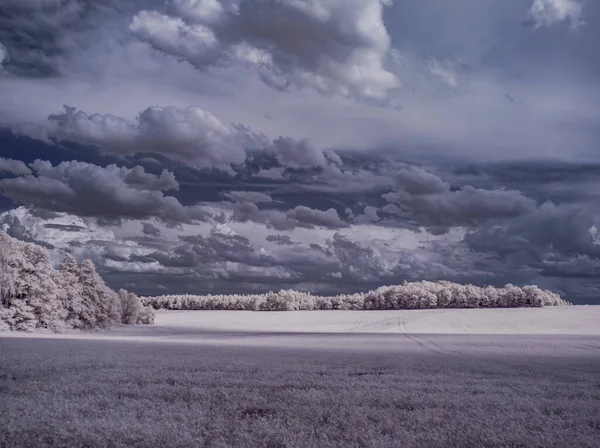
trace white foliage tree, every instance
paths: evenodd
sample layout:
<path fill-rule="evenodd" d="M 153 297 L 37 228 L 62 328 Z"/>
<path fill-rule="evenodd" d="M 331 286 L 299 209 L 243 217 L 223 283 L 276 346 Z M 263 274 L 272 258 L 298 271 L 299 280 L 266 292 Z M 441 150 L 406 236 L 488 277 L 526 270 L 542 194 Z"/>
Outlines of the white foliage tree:
<path fill-rule="evenodd" d="M 462 285 L 446 281 L 435 282 L 423 281 L 391 286 L 384 286 L 366 293 L 344 294 L 333 296 L 317 296 L 309 293 L 291 290 L 284 290 L 264 294 L 242 295 L 170 295 L 142 298 L 142 303 L 157 309 L 186 310 L 244 310 L 267 311 L 325 310 L 378 310 L 444 308 L 525 307 L 560 306 L 570 304 L 551 291 L 546 291 L 534 286 L 517 287 L 509 284 L 502 288 L 487 286 Z"/>
<path fill-rule="evenodd" d="M 121 304 L 118 295 L 107 287 L 102 279 L 95 269 L 94 265 L 89 259 L 83 261 L 80 265 L 77 273 L 79 282 L 81 286 L 81 296 L 84 304 L 84 308 L 90 312 L 86 315 L 88 326 L 91 328 L 95 327 L 106 328 L 113 324 L 121 320 Z"/>
<path fill-rule="evenodd" d="M 105 328 L 124 321 L 120 296 L 108 287 L 97 272 L 92 262 L 87 260 L 79 265 L 69 253 L 65 255 L 57 270 L 53 268 L 48 251 L 36 244 L 19 241 L 0 231 L 0 330 L 25 331 L 44 330 L 58 332 L 68 329 L 86 329 Z M 137 297 L 132 294 L 131 302 L 135 304 L 134 317 L 128 317 L 126 323 L 153 323 L 154 313 L 149 307 L 144 308 Z"/>
<path fill-rule="evenodd" d="M 67 312 L 66 321 L 68 327 L 79 329 L 89 327 L 91 322 L 94 322 L 93 309 L 84 307 L 81 284 L 79 282 L 79 266 L 76 260 L 70 253 L 66 253 L 58 267 L 60 275 L 59 279 L 59 283 L 61 291 L 61 300 Z"/>
<path fill-rule="evenodd" d="M 154 323 L 154 313 L 151 307 L 145 307 L 138 296 L 123 289 L 119 290 L 119 295 L 121 306 L 121 321 L 125 324 L 149 324 Z"/>
<path fill-rule="evenodd" d="M 0 251 L 2 255 L 0 259 L 0 289 L 2 296 L 3 311 L 2 316 L 3 320 L 9 327 L 19 331 L 31 331 L 37 328 L 41 328 L 59 331 L 64 328 L 64 310 L 58 300 L 57 272 L 52 268 L 48 251 L 34 244 L 20 242 L 0 231 Z"/>

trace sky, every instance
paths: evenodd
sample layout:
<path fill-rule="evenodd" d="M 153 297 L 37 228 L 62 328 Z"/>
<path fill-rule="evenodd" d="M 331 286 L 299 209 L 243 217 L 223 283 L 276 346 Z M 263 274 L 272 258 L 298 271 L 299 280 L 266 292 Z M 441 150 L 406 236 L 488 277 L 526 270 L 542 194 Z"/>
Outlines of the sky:
<path fill-rule="evenodd" d="M 600 303 L 600 3 L 592 0 L 126 0 L 4 0 L 0 15 L 0 227 L 15 237 L 47 246 L 57 260 L 65 250 L 94 261 L 109 285 L 143 294 L 249 293 L 292 288 L 322 294 L 351 293 L 406 281 L 443 280 L 482 285 L 533 284 L 553 290 L 574 303 Z"/>

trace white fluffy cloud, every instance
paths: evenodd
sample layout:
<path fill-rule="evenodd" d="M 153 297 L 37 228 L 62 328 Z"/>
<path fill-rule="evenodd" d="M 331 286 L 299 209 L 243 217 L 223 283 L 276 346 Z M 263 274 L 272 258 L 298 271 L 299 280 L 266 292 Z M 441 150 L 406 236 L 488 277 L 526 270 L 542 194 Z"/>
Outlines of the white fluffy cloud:
<path fill-rule="evenodd" d="M 215 65 L 241 64 L 256 70 L 263 81 L 272 87 L 285 90 L 291 87 L 310 87 L 324 94 L 340 94 L 344 96 L 379 101 L 384 100 L 390 90 L 399 86 L 400 82 L 396 75 L 386 69 L 385 65 L 390 49 L 390 39 L 383 20 L 383 7 L 392 3 L 388 0 L 315 0 L 307 1 L 289 0 L 269 1 L 177 0 L 169 3 L 167 13 L 144 10 L 135 15 L 130 26 L 131 31 L 140 39 L 156 49 L 184 60 L 201 69 Z"/>
<path fill-rule="evenodd" d="M 574 27 L 582 24 L 583 4 L 581 0 L 535 0 L 529 11 L 529 12 L 537 27 L 549 26 L 569 20 L 571 24 Z"/>

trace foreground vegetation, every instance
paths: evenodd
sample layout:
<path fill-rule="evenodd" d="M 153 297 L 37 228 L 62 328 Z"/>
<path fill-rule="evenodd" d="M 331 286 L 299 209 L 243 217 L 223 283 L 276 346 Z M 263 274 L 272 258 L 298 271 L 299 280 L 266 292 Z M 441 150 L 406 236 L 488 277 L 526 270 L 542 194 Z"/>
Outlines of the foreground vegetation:
<path fill-rule="evenodd" d="M 600 370 L 600 358 L 520 356 L 444 355 L 405 352 L 331 351 L 278 350 L 271 348 L 242 349 L 230 347 L 214 348 L 190 345 L 68 340 L 13 339 L 0 337 L 0 446 L 13 447 L 201 447 L 390 447 L 421 448 L 518 447 L 563 448 L 596 447 L 600 436 L 600 390 L 597 386 Z"/>
<path fill-rule="evenodd" d="M 422 281 L 393 286 L 385 286 L 366 293 L 346 294 L 326 297 L 313 295 L 309 293 L 291 290 L 250 295 L 168 295 L 142 298 L 143 303 L 157 309 L 180 310 L 242 310 L 265 311 L 328 310 L 379 310 L 445 308 L 492 308 L 561 306 L 570 304 L 557 294 L 534 286 L 518 287 L 510 284 L 500 288 L 488 286 L 482 287 L 471 285 L 462 285 L 445 281 L 437 282 Z"/>
<path fill-rule="evenodd" d="M 100 328 L 106 328 L 118 323 L 131 324 L 142 323 L 146 324 L 154 322 L 154 314 L 151 308 L 143 306 L 140 300 L 136 295 L 123 290 L 115 292 L 106 285 L 89 259 L 80 264 L 67 252 L 57 270 L 53 268 L 48 251 L 38 245 L 17 240 L 0 231 L 0 331 L 27 331 L 44 330 L 56 332 L 72 329 L 90 330 Z"/>

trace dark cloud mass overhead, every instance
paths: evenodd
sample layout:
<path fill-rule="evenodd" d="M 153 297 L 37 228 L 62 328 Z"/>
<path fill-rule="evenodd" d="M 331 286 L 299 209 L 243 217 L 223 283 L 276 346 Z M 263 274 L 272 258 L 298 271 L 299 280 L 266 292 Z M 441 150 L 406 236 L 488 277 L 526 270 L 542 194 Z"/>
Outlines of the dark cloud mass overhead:
<path fill-rule="evenodd" d="M 112 287 L 127 287 L 143 294 L 256 292 L 287 288 L 326 293 L 362 291 L 407 280 L 445 280 L 495 285 L 532 283 L 559 292 L 571 302 L 600 304 L 600 51 L 600 2 L 577 0 L 458 0 L 451 2 L 372 0 L 3 0 L 0 13 L 0 227 L 14 237 L 46 246 L 56 255 L 68 249 L 79 258 L 91 258 Z"/>

